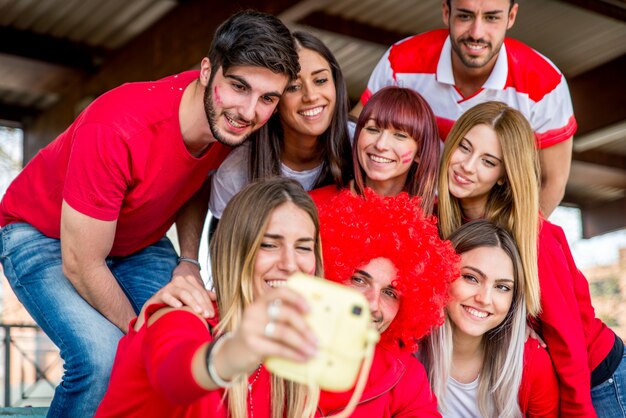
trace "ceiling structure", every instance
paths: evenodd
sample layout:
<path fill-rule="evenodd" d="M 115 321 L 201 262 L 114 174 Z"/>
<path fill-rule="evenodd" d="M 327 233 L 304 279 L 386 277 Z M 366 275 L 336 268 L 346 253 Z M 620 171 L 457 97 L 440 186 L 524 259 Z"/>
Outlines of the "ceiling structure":
<path fill-rule="evenodd" d="M 0 0 L 0 108 L 0 121 L 21 125 L 25 132 L 25 158 L 29 158 L 66 128 L 80 110 L 101 93 L 127 81 L 154 79 L 196 66 L 208 48 L 213 32 L 219 23 L 240 8 L 253 8 L 278 15 L 293 29 L 309 30 L 319 36 L 335 54 L 343 69 L 351 99 L 356 101 L 365 87 L 373 67 L 390 44 L 413 34 L 441 27 L 441 0 L 254 0 L 231 2 L 208 0 L 48 0 Z M 580 129 L 574 139 L 574 155 L 564 203 L 581 207 L 583 215 L 583 234 L 587 237 L 626 227 L 626 106 L 623 102 L 626 84 L 626 0 L 521 0 L 517 20 L 509 35 L 526 43 L 551 59 L 564 72 L 569 84 Z"/>

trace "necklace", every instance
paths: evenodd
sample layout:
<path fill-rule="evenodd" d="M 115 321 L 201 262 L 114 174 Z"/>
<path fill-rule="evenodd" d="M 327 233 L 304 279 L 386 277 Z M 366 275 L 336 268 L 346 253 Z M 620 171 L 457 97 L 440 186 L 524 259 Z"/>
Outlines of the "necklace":
<path fill-rule="evenodd" d="M 259 365 L 257 369 L 254 377 L 251 382 L 249 382 L 247 386 L 248 388 L 248 400 L 250 408 L 250 418 L 254 418 L 253 404 L 252 393 L 253 386 L 258 379 L 260 375 L 261 369 L 261 365 Z"/>

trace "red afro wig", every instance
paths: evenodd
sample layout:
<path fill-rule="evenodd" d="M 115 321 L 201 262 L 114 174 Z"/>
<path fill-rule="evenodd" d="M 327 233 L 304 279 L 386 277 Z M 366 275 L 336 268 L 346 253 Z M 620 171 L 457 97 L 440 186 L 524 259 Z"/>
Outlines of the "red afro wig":
<path fill-rule="evenodd" d="M 325 274 L 327 279 L 341 283 L 352 277 L 356 269 L 373 259 L 381 257 L 389 259 L 397 270 L 397 278 L 393 285 L 401 294 L 399 311 L 389 327 L 381 336 L 381 342 L 389 346 L 399 346 L 404 350 L 416 351 L 417 340 L 429 333 L 432 327 L 442 325 L 444 318 L 444 306 L 448 299 L 449 284 L 459 276 L 459 259 L 450 242 L 440 239 L 435 217 L 424 217 L 418 196 L 411 198 L 404 192 L 394 197 L 377 196 L 371 189 L 366 189 L 364 196 L 356 196 L 347 188 L 319 206 L 321 235 Z"/>

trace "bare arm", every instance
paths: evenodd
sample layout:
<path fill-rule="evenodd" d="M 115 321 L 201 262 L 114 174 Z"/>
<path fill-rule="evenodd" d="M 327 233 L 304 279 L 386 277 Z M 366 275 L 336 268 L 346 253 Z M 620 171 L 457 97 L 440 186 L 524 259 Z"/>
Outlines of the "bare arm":
<path fill-rule="evenodd" d="M 305 362 L 315 355 L 318 349 L 315 335 L 306 323 L 303 315 L 308 310 L 308 306 L 303 298 L 291 289 L 282 288 L 270 291 L 245 309 L 240 325 L 214 354 L 214 362 L 216 370 L 219 376 L 228 381 L 241 374 L 249 374 L 268 357 L 275 356 L 299 362 Z M 196 354 L 192 362 L 193 373 L 197 383 L 201 386 L 210 390 L 215 388 L 215 384 L 208 375 L 205 359 L 206 347 L 202 347 Z M 280 312 L 276 320 L 276 330 L 273 336 L 269 337 L 264 334 L 265 325 L 270 321 L 267 311 L 270 302 L 277 299 L 282 301 Z"/>
<path fill-rule="evenodd" d="M 125 333 L 128 331 L 128 322 L 135 317 L 135 313 L 130 302 L 106 265 L 105 260 L 112 248 L 116 227 L 116 221 L 101 221 L 80 213 L 63 201 L 61 219 L 61 242 L 63 269 L 64 273 L 78 292 L 86 301 Z"/>
<path fill-rule="evenodd" d="M 359 101 L 350 112 L 350 116 L 353 116 L 357 120 L 363 108 L 363 104 Z"/>
<path fill-rule="evenodd" d="M 184 305 L 192 308 L 194 312 L 205 317 L 214 317 L 214 311 L 211 299 L 215 297 L 211 292 L 207 291 L 201 278 L 199 268 L 192 263 L 183 261 L 173 270 L 171 282 L 159 291 L 147 301 L 146 305 L 154 303 L 165 303 L 178 309 Z M 181 256 L 198 260 L 199 248 L 202 231 L 208 208 L 208 203 L 210 191 L 210 178 L 208 178 L 196 194 L 179 210 L 176 224 Z"/>
<path fill-rule="evenodd" d="M 572 154 L 573 139 L 571 138 L 552 146 L 539 150 L 539 156 L 541 168 L 540 208 L 547 219 L 550 215 L 559 204 L 563 198 L 570 171 Z"/>
<path fill-rule="evenodd" d="M 198 259 L 200 241 L 205 220 L 208 210 L 208 203 L 210 195 L 210 186 L 211 182 L 209 177 L 203 184 L 199 190 L 192 196 L 178 212 L 176 223 L 178 238 L 182 257 L 188 257 L 194 259 Z"/>

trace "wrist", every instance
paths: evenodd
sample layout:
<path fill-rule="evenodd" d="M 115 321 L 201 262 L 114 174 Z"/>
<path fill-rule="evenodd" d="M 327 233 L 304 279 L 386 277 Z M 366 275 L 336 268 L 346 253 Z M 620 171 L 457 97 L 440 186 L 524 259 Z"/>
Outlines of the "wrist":
<path fill-rule="evenodd" d="M 223 353 L 222 347 L 228 340 L 232 338 L 232 334 L 228 332 L 219 337 L 211 343 L 206 353 L 206 366 L 210 379 L 219 387 L 226 388 L 231 386 L 234 379 L 234 374 L 226 373 L 225 367 L 227 369 L 223 356 L 219 355 Z M 220 370 L 217 371 L 216 364 L 220 365 Z"/>
<path fill-rule="evenodd" d="M 201 270 L 201 265 L 198 260 L 197 260 L 193 258 L 181 256 L 182 257 L 178 257 L 177 262 L 177 264 L 181 264 L 179 263 L 183 262 L 189 263 L 194 265 L 199 269 L 197 270 Z"/>

